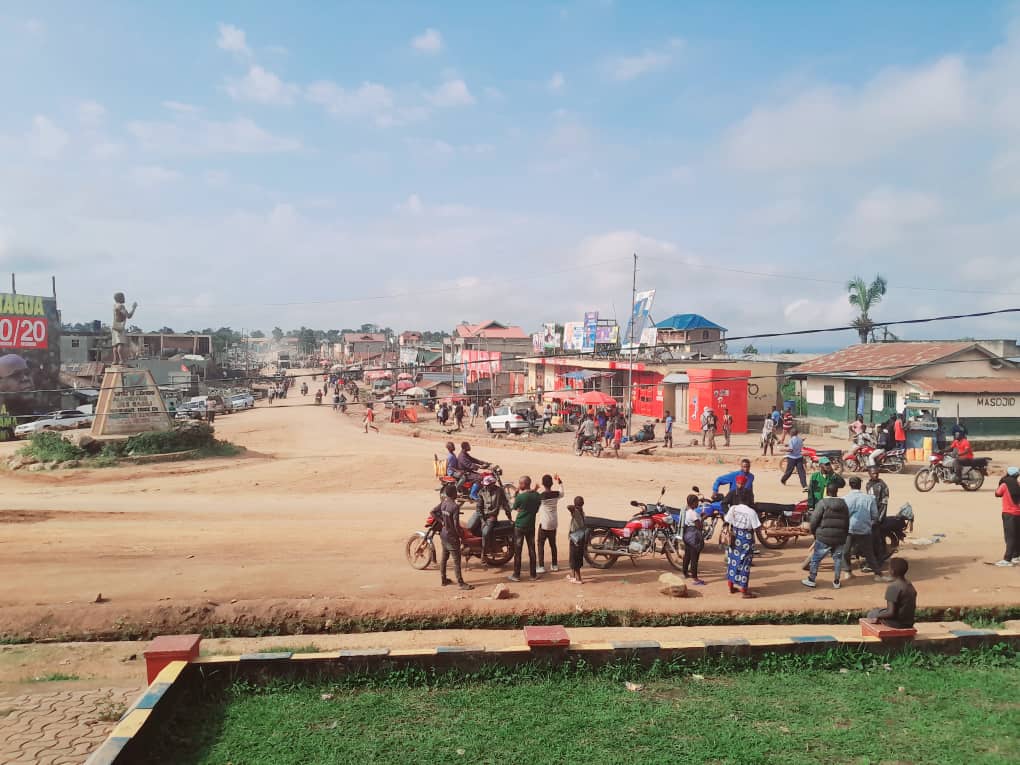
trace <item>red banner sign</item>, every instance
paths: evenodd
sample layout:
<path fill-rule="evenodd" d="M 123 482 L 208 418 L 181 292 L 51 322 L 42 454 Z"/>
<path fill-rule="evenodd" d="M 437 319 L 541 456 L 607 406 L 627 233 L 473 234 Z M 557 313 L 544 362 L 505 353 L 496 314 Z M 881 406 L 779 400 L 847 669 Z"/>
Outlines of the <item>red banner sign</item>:
<path fill-rule="evenodd" d="M 0 348 L 17 349 L 48 349 L 48 326 L 46 318 L 34 318 L 18 316 L 0 316 Z"/>

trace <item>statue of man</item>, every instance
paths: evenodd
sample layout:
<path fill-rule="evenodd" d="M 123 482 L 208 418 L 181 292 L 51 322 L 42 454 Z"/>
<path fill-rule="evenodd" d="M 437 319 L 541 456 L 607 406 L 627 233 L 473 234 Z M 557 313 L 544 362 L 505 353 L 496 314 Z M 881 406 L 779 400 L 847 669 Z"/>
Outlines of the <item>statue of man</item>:
<path fill-rule="evenodd" d="M 125 326 L 127 320 L 132 318 L 137 308 L 137 302 L 133 303 L 129 311 L 125 305 L 125 297 L 123 293 L 119 292 L 114 295 L 115 302 L 111 329 L 113 352 L 113 365 L 124 365 L 123 346 L 127 343 Z"/>

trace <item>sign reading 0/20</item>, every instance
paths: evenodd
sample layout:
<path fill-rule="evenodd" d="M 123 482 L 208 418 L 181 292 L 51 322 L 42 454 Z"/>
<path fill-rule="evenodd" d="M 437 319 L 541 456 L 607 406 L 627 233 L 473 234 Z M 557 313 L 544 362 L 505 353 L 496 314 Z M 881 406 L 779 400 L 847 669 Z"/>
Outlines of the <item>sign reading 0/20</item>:
<path fill-rule="evenodd" d="M 42 318 L 29 318 L 18 316 L 0 316 L 0 347 L 16 349 L 48 349 L 48 330 L 47 321 Z"/>

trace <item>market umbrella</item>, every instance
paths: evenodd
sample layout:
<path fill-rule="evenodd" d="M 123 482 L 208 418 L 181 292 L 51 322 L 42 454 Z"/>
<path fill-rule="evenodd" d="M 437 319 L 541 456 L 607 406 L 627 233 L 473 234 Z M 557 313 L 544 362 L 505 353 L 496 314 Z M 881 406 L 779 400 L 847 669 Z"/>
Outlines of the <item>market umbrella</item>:
<path fill-rule="evenodd" d="M 404 395 L 411 397 L 419 397 L 424 398 L 429 396 L 429 392 L 425 389 L 420 387 L 411 387 L 404 391 Z"/>
<path fill-rule="evenodd" d="M 578 391 L 571 389 L 564 389 L 561 390 L 544 393 L 544 397 L 556 400 L 563 400 L 568 399 L 576 395 Z"/>
<path fill-rule="evenodd" d="M 570 403 L 586 406 L 609 406 L 618 404 L 616 399 L 599 391 L 588 391 L 570 400 Z"/>
<path fill-rule="evenodd" d="M 401 391 L 409 389 L 414 388 L 412 380 L 397 380 L 396 387 L 398 391 Z"/>

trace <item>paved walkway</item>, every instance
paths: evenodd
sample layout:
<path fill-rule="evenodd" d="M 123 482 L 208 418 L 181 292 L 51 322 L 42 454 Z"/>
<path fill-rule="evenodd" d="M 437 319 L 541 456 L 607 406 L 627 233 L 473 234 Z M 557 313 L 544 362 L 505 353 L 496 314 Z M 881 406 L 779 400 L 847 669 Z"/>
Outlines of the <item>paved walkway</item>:
<path fill-rule="evenodd" d="M 0 699 L 0 761 L 6 765 L 81 765 L 92 750 L 104 740 L 126 708 L 141 692 L 140 688 L 108 688 L 83 691 L 57 691 L 46 693 L 36 693 Z"/>

